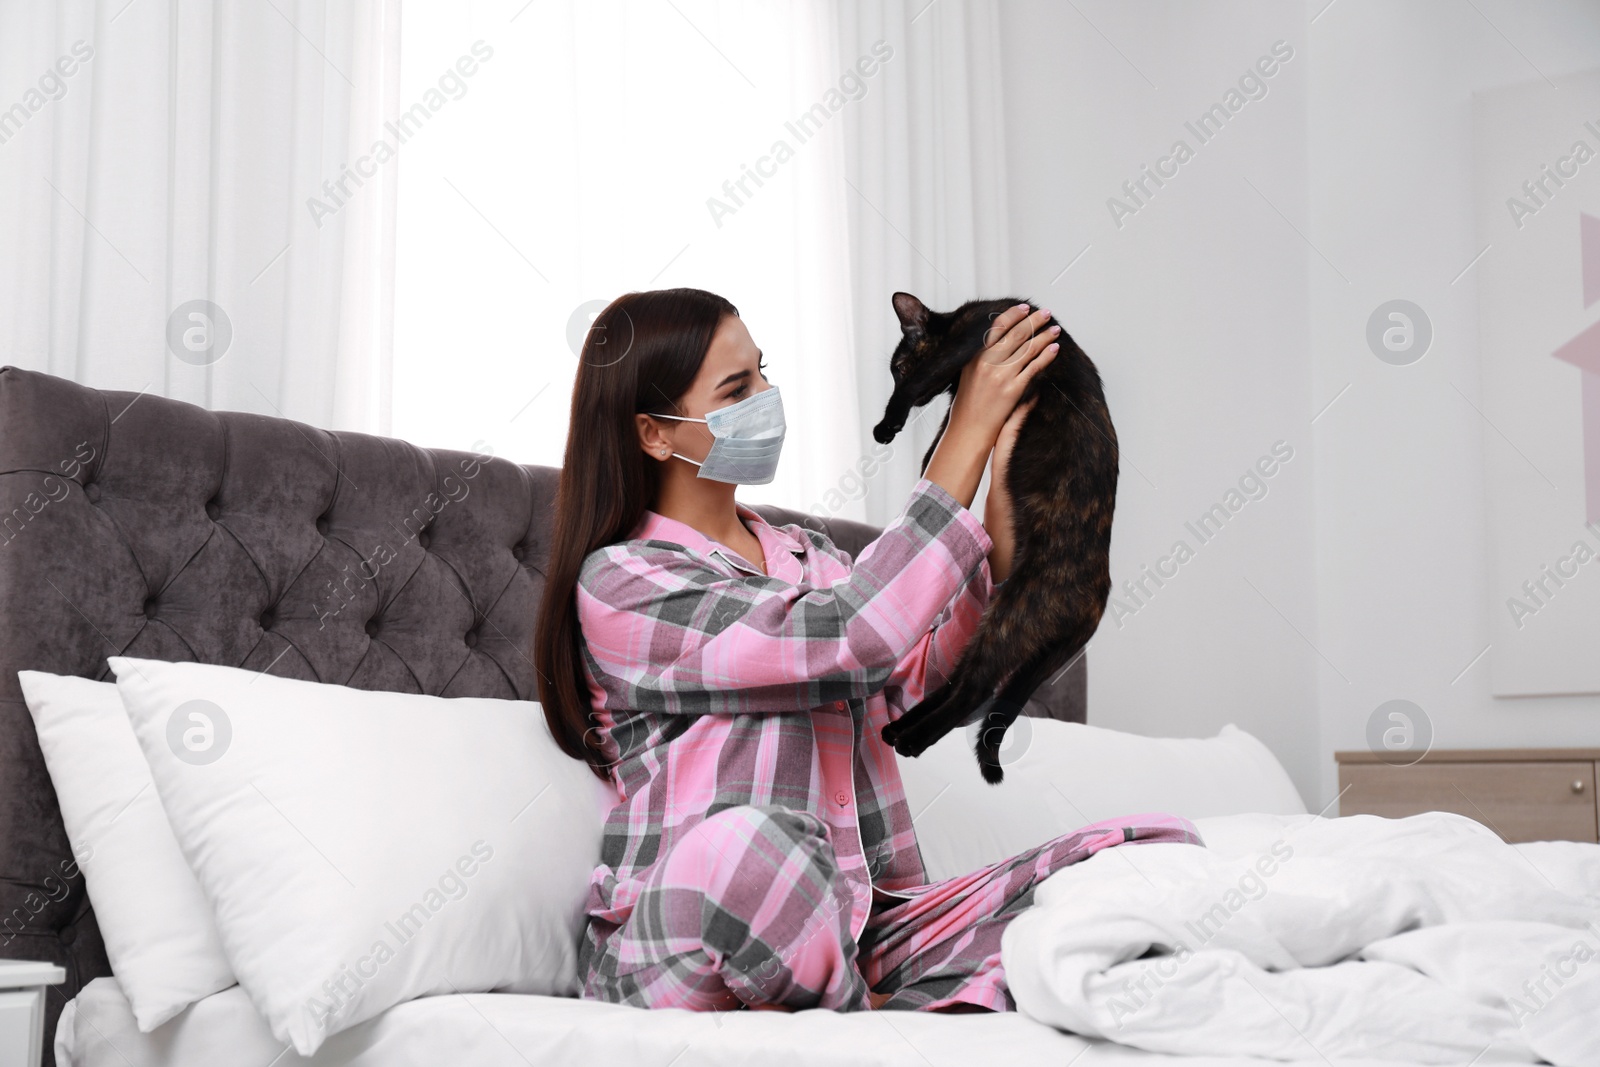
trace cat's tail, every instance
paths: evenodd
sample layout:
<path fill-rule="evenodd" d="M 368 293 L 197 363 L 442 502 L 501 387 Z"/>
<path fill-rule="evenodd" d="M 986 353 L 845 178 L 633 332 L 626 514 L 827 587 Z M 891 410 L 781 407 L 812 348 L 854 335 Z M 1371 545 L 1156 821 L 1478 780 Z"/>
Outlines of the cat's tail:
<path fill-rule="evenodd" d="M 1002 761 L 1003 742 L 1010 727 L 1023 713 L 1027 701 L 1043 685 L 1055 685 L 1066 672 L 1084 653 L 1085 644 L 1073 649 L 1068 643 L 1050 649 L 1017 669 L 991 702 L 986 703 L 974 749 L 983 778 L 992 785 L 1003 781 L 1003 762 L 1011 762 L 1021 752 Z"/>

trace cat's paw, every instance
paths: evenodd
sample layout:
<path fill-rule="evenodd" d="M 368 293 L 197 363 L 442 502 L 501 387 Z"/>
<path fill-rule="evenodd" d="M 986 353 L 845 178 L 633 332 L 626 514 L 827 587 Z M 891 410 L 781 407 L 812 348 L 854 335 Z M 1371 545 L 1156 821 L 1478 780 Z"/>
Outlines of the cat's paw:
<path fill-rule="evenodd" d="M 913 712 L 909 711 L 885 725 L 880 734 L 883 742 L 891 747 L 896 747 L 908 730 L 914 726 L 916 719 Z"/>
<path fill-rule="evenodd" d="M 926 749 L 928 744 L 919 744 L 913 739 L 902 738 L 899 742 L 893 746 L 899 756 L 907 758 L 918 758 Z"/>
<path fill-rule="evenodd" d="M 931 716 L 924 715 L 915 722 L 907 723 L 905 717 L 896 721 L 895 725 L 903 724 L 889 743 L 899 755 L 911 758 L 918 757 L 947 731 L 930 727 Z"/>
<path fill-rule="evenodd" d="M 921 747 L 914 752 L 907 752 L 904 747 L 906 740 L 921 730 L 948 700 L 952 690 L 951 684 L 947 682 L 932 693 L 926 694 L 923 699 L 886 725 L 880 733 L 883 742 L 904 755 L 920 755 Z"/>

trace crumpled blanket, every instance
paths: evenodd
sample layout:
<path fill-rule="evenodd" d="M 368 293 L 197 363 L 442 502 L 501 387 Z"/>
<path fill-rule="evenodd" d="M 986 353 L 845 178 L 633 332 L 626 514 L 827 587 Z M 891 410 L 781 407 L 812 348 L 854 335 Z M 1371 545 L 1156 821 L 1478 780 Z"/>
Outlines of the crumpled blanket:
<path fill-rule="evenodd" d="M 1064 1030 L 1163 1053 L 1293 1059 L 1359 1057 L 1426 1063 L 1548 1062 L 1565 1067 L 1600 1065 L 1600 845 L 1561 842 L 1508 846 L 1488 827 L 1457 814 L 1431 813 L 1402 819 L 1256 815 L 1196 820 L 1208 847 L 1171 843 L 1110 850 L 1050 876 L 1036 888 L 1034 905 L 1011 922 L 1002 939 L 1002 963 L 1019 1012 Z"/>

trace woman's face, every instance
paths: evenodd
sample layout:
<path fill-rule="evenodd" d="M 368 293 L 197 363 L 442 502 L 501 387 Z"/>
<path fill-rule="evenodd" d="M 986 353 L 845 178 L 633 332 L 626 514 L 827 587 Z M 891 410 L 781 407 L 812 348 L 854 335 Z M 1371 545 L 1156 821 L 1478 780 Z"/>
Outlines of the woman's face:
<path fill-rule="evenodd" d="M 723 318 L 714 335 L 698 374 L 679 402 L 655 410 L 676 414 L 684 418 L 705 418 L 708 412 L 731 405 L 772 387 L 764 374 L 762 354 L 739 317 L 728 315 Z M 703 458 L 714 438 L 705 424 L 664 419 L 650 419 L 673 450 L 697 460 Z M 646 440 L 646 450 L 659 458 L 658 446 L 653 449 Z"/>

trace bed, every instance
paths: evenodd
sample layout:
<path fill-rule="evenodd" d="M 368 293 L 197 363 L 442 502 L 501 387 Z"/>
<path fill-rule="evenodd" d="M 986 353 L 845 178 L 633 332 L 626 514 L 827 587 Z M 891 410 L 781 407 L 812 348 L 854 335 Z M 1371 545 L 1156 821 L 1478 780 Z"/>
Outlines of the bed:
<path fill-rule="evenodd" d="M 480 993 L 419 997 L 333 1035 L 308 1058 L 275 1037 L 238 984 L 207 996 L 149 1033 L 141 1033 L 110 964 L 82 877 L 71 877 L 72 849 L 16 674 L 19 669 L 106 680 L 108 656 L 223 665 L 371 691 L 528 700 L 534 674 L 525 652 L 542 583 L 541 570 L 557 471 L 478 454 L 422 449 L 397 440 L 317 429 L 277 417 L 218 412 L 143 394 L 96 390 L 45 374 L 0 368 L 0 484 L 5 502 L 0 566 L 0 905 L 7 920 L 0 956 L 57 963 L 69 975 L 49 1004 L 47 1060 L 63 1066 L 245 1064 L 379 1065 L 604 1062 L 674 1066 L 746 1062 L 941 1065 L 993 1058 L 1072 1064 L 1084 1058 L 1202 1064 L 1330 1061 L 1314 1043 L 1280 1045 L 1270 1056 L 1173 1056 L 1073 1034 L 1020 1013 L 953 1015 L 907 1012 L 651 1012 L 566 997 Z M 1311 816 L 1268 751 L 1247 735 L 1148 742 L 1085 725 L 1085 661 L 1081 658 L 1030 702 L 1019 733 L 1038 722 L 1032 749 L 1008 767 L 1007 792 L 984 785 L 958 732 L 903 769 L 930 877 L 961 873 L 1093 820 L 1138 810 L 1172 810 L 1196 819 L 1216 862 L 1251 856 L 1273 837 L 1355 822 Z M 1517 860 L 1566 873 L 1572 898 L 1600 902 L 1600 851 L 1578 854 L 1525 845 Z M 1136 875 L 1154 891 L 1160 863 L 1096 859 L 1074 868 L 1101 881 L 1061 882 L 1068 898 Z M 876 536 L 871 526 L 761 506 L 765 518 L 817 527 L 854 553 Z M 401 564 L 360 579 L 361 546 L 399 531 L 409 546 Z M 1474 825 L 1402 828 L 1427 843 L 1482 830 Z M 1395 828 L 1385 823 L 1347 857 L 1326 857 L 1337 869 Z M 1098 787 L 1064 791 L 1047 780 L 1063 770 Z M 1106 908 L 1145 892 L 1135 880 L 1111 891 Z M 1343 1056 L 1339 1063 L 1421 1062 L 1403 1057 Z M 1428 1059 L 1466 1065 L 1488 1048 Z M 1202 887 L 1177 864 L 1174 886 Z M 1026 912 L 1044 924 L 1061 909 Z M 346 590 L 334 611 L 325 590 Z M 1196 1030 L 1217 1012 L 1193 1015 Z"/>
<path fill-rule="evenodd" d="M 49 375 L 6 366 L 0 372 L 0 688 L 0 915 L 14 917 L 0 955 L 56 963 L 68 973 L 45 1021 L 50 1033 L 63 1004 L 110 969 L 82 879 L 62 878 L 72 854 L 15 672 L 25 668 L 104 679 L 110 654 L 244 666 L 361 688 L 469 696 L 532 698 L 534 673 L 527 658 L 558 471 L 489 456 L 463 496 L 443 483 L 469 453 L 422 449 L 398 440 L 320 429 L 280 418 L 207 409 L 142 393 L 94 389 Z M 373 583 L 385 626 L 381 641 L 367 632 L 372 618 L 352 611 L 329 616 L 325 587 L 349 577 L 374 537 L 392 537 L 397 527 L 424 549 L 409 582 Z M 1029 703 L 1028 714 L 1083 722 L 1086 663 L 1081 659 Z M 763 506 L 765 518 L 817 528 L 854 553 L 877 534 L 866 524 Z M 465 648 L 454 621 L 466 609 L 482 641 Z M 435 513 L 426 503 L 431 492 L 451 502 Z"/>
<path fill-rule="evenodd" d="M 648 1067 L 761 1064 L 782 1067 L 830 1064 L 888 1067 L 968 1067 L 973 1063 L 1064 1064 L 1080 1063 L 1181 1064 L 1186 1067 L 1261 1066 L 1265 1060 L 1160 1055 L 1069 1035 L 1013 1012 L 986 1016 L 909 1012 L 737 1012 L 720 1015 L 673 1010 L 650 1012 L 597 1002 L 538 996 L 472 995 L 420 998 L 333 1038 L 308 1061 L 274 1040 L 238 987 L 212 996 L 151 1035 L 139 1034 L 112 978 L 94 982 L 75 999 L 57 1047 L 74 1067 L 209 1067 L 219 1064 L 334 1067 L 437 1067 L 441 1064 L 516 1067 L 532 1064 L 627 1064 Z M 1351 1067 L 1387 1067 L 1395 1061 L 1340 1060 Z M 1298 1063 L 1322 1063 L 1313 1053 Z"/>

